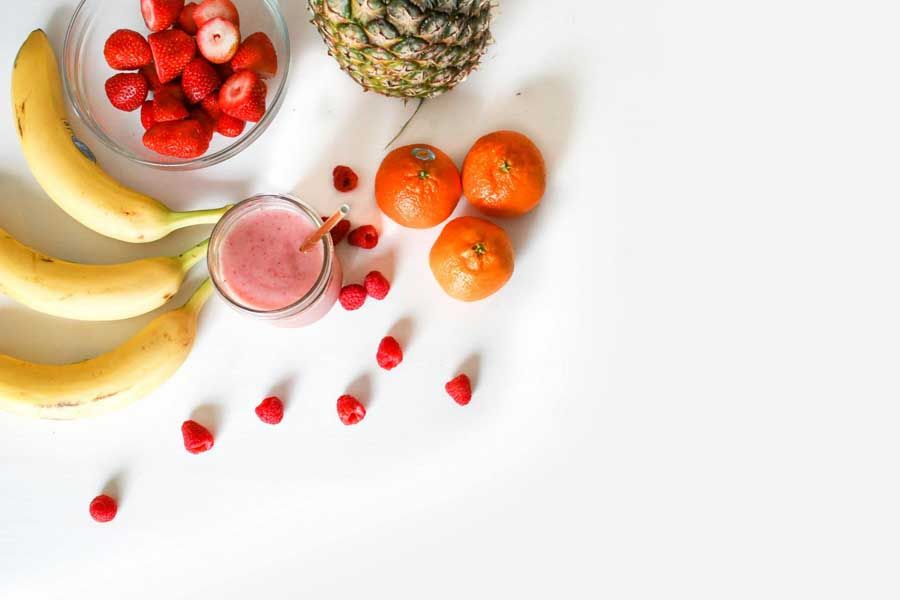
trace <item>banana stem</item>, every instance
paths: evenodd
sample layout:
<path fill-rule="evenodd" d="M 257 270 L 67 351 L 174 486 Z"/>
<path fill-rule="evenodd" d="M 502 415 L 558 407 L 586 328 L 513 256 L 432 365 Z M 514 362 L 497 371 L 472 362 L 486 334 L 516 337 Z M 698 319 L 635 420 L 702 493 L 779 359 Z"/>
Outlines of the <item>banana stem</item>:
<path fill-rule="evenodd" d="M 181 264 L 184 271 L 188 271 L 192 267 L 198 262 L 206 256 L 210 239 L 208 238 L 176 257 Z"/>
<path fill-rule="evenodd" d="M 181 212 L 172 212 L 169 216 L 169 220 L 170 230 L 174 230 L 195 225 L 210 224 L 216 223 L 233 205 L 227 205 L 217 209 L 212 209 Z"/>
<path fill-rule="evenodd" d="M 213 285 L 210 278 L 207 278 L 198 288 L 186 303 L 183 308 L 185 311 L 198 314 L 210 296 L 213 290 Z"/>

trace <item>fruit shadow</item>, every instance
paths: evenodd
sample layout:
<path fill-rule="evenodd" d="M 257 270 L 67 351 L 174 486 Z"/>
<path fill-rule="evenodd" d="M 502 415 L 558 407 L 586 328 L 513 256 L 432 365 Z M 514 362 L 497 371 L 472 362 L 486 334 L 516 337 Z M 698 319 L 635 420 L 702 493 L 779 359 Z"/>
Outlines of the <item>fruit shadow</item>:
<path fill-rule="evenodd" d="M 415 321 L 411 316 L 407 315 L 397 321 L 389 330 L 387 335 L 394 337 L 405 351 L 411 346 L 413 340 L 416 327 Z"/>
<path fill-rule="evenodd" d="M 207 428 L 215 436 L 220 435 L 222 428 L 222 409 L 220 405 L 209 402 L 200 405 L 193 409 L 190 415 L 190 419 L 193 420 Z"/>
<path fill-rule="evenodd" d="M 283 377 L 273 386 L 269 390 L 267 396 L 275 396 L 282 400 L 286 411 L 294 404 L 298 377 L 297 373 L 292 373 Z"/>
<path fill-rule="evenodd" d="M 481 376 L 482 360 L 482 356 L 480 350 L 470 354 L 466 359 L 461 362 L 451 377 L 455 377 L 460 374 L 465 374 L 469 377 L 473 392 L 477 387 Z"/>
<path fill-rule="evenodd" d="M 368 410 L 374 402 L 372 391 L 372 376 L 368 373 L 364 373 L 354 379 L 347 387 L 345 393 L 353 396 L 359 400 Z"/>
<path fill-rule="evenodd" d="M 107 480 L 102 489 L 102 493 L 107 495 L 115 499 L 120 507 L 123 503 L 125 485 L 127 480 L 126 475 L 124 470 L 120 470 Z"/>

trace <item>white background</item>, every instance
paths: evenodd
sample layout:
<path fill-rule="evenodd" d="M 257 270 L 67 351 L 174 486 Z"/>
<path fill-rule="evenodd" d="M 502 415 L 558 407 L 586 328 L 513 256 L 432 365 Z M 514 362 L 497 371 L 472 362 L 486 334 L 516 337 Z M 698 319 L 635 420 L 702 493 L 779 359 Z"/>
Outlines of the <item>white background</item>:
<path fill-rule="evenodd" d="M 407 231 L 380 220 L 372 198 L 372 180 L 384 146 L 413 108 L 361 91 L 328 58 L 300 0 L 283 1 L 295 44 L 290 89 L 272 129 L 238 158 L 199 173 L 171 174 L 126 165 L 85 134 L 104 166 L 123 181 L 181 208 L 214 206 L 260 192 L 295 192 L 327 212 L 342 200 L 330 187 L 330 168 L 344 162 L 359 171 L 362 186 L 350 196 L 356 222 L 378 222 L 384 237 L 376 252 L 341 249 L 350 281 L 378 266 L 394 279 L 392 295 L 353 314 L 338 310 L 307 330 L 279 331 L 242 319 L 214 298 L 204 312 L 195 349 L 181 370 L 156 393 L 119 414 L 82 422 L 35 422 L 0 414 L 0 597 L 18 600 L 68 598 L 711 598 L 898 598 L 899 523 L 897 365 L 900 358 L 900 289 L 897 282 L 900 118 L 898 10 L 895 2 L 548 1 L 501 0 L 493 45 L 480 71 L 454 92 L 427 104 L 402 141 L 434 143 L 460 161 L 476 137 L 501 127 L 531 135 L 546 155 L 551 181 L 541 208 L 524 219 L 504 222 L 518 247 L 517 273 L 502 293 L 473 306 L 445 298 L 431 279 L 425 256 L 438 231 Z M 102 263 L 179 251 L 207 234 L 202 227 L 139 248 L 99 237 L 71 220 L 48 200 L 27 172 L 9 116 L 0 120 L 0 224 L 26 243 L 65 258 Z M 64 322 L 1 301 L 0 351 L 43 362 L 76 360 L 111 349 L 152 318 L 107 324 Z M 0 31 L 0 81 L 8 82 L 14 52 L 32 28 L 45 28 L 58 49 L 74 1 L 36 0 L 4 7 Z M 216 429 L 216 447 L 200 457 L 184 452 L 178 426 L 196 412 Z M 393 329 L 405 344 L 407 359 L 395 372 L 380 372 L 373 359 L 378 339 Z M 365 397 L 370 413 L 360 426 L 346 429 L 335 416 L 335 399 L 350 388 Z M 476 377 L 475 399 L 463 409 L 446 398 L 441 386 L 462 364 Z M 108 486 L 121 498 L 117 520 L 98 526 L 86 514 L 89 500 Z M 254 404 L 275 390 L 289 402 L 284 423 L 272 429 L 255 419 Z"/>

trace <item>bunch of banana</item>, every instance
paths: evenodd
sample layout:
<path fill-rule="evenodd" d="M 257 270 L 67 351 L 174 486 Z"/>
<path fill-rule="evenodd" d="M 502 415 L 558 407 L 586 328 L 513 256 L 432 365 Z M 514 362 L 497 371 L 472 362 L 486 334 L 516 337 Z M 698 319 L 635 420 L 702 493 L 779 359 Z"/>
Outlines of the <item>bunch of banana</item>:
<path fill-rule="evenodd" d="M 62 83 L 55 55 L 47 37 L 41 29 L 30 34 L 18 53 L 13 67 L 12 94 L 17 130 L 25 157 L 37 181 L 58 206 L 86 227 L 111 238 L 134 243 L 155 241 L 180 228 L 193 225 L 215 223 L 228 208 L 183 212 L 174 212 L 157 200 L 122 185 L 107 174 L 77 144 L 66 118 Z"/>
<path fill-rule="evenodd" d="M 157 317 L 123 345 L 107 353 L 86 361 L 63 365 L 36 364 L 0 354 L 0 409 L 21 415 L 52 419 L 70 419 L 100 415 L 126 406 L 151 392 L 175 372 L 188 356 L 195 337 L 198 314 L 213 289 L 208 278 L 182 307 Z"/>
<path fill-rule="evenodd" d="M 120 264 L 94 265 L 72 263 L 40 253 L 19 242 L 0 228 L 0 292 L 39 312 L 69 319 L 92 321 L 107 321 L 131 318 L 151 311 L 161 306 L 177 292 L 188 270 L 206 255 L 208 240 L 175 257 L 157 257 Z"/>

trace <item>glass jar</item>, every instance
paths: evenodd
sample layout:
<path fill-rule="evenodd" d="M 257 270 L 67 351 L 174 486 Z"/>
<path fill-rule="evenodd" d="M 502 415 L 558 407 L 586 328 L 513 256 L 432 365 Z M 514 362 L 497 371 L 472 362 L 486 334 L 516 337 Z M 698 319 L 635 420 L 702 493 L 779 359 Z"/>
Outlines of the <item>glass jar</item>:
<path fill-rule="evenodd" d="M 238 203 L 222 217 L 215 227 L 211 235 L 207 259 L 210 276 L 220 296 L 235 310 L 250 317 L 281 327 L 299 327 L 311 324 L 325 316 L 338 299 L 342 283 L 342 269 L 330 235 L 326 235 L 321 239 L 322 261 L 318 276 L 305 293 L 295 301 L 283 307 L 269 310 L 252 307 L 246 300 L 242 300 L 229 283 L 222 261 L 223 248 L 234 228 L 242 220 L 261 211 L 287 211 L 308 220 L 313 232 L 323 224 L 319 214 L 301 200 L 289 195 L 255 195 Z M 298 253 L 301 239 L 296 244 Z"/>

